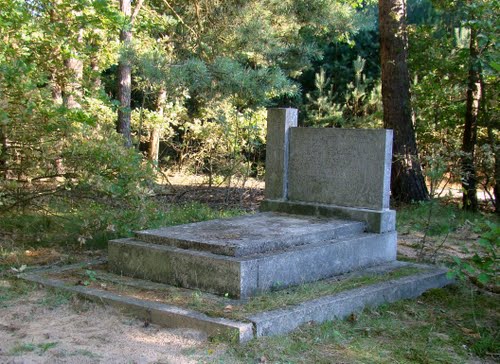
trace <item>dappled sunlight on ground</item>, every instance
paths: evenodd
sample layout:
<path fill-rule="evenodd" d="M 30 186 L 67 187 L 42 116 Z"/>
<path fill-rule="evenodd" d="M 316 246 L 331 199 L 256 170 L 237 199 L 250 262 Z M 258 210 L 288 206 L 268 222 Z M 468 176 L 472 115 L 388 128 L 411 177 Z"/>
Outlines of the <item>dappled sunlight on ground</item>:
<path fill-rule="evenodd" d="M 201 357 L 215 356 L 222 349 L 207 343 L 204 334 L 189 330 L 172 330 L 160 328 L 123 315 L 110 308 L 66 297 L 40 290 L 10 302 L 3 308 L 0 318 L 0 363 L 7 363 L 180 363 L 198 363 Z"/>

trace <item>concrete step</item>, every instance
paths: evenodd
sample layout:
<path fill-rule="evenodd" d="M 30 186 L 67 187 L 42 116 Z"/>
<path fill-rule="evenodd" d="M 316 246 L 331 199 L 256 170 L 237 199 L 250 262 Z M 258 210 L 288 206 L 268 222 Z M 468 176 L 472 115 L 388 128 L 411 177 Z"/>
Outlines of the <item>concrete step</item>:
<path fill-rule="evenodd" d="M 165 245 L 185 249 L 191 249 L 229 256 L 240 257 L 286 249 L 291 247 L 346 237 L 365 231 L 365 222 L 309 216 L 292 215 L 270 212 L 225 219 L 221 219 L 150 230 L 139 231 L 135 233 L 136 238 L 146 242 Z"/>
<path fill-rule="evenodd" d="M 210 292 L 222 295 L 228 294 L 233 297 L 244 298 L 279 287 L 279 288 L 317 280 L 351 271 L 396 260 L 396 232 L 382 234 L 358 233 L 353 236 L 323 241 L 317 241 L 302 245 L 288 245 L 281 250 L 244 256 L 230 256 L 203 251 L 182 249 L 174 246 L 154 244 L 133 239 L 110 240 L 108 250 L 110 271 L 120 274 Z"/>
<path fill-rule="evenodd" d="M 207 333 L 208 337 L 244 342 L 256 337 L 285 334 L 304 324 L 312 322 L 320 323 L 328 320 L 341 319 L 368 306 L 372 307 L 397 300 L 417 297 L 428 289 L 442 287 L 453 282 L 447 276 L 447 269 L 395 261 L 348 274 L 332 281 L 337 283 L 357 277 L 372 277 L 388 273 L 404 267 L 417 268 L 416 272 L 371 284 L 364 284 L 355 288 L 347 289 L 331 294 L 317 297 L 280 308 L 246 314 L 243 318 L 228 319 L 217 315 L 194 311 L 185 307 L 175 306 L 167 302 L 138 297 L 130 293 L 126 287 L 138 287 L 164 292 L 169 290 L 168 286 L 161 284 L 152 285 L 150 282 L 128 278 L 119 294 L 111 292 L 101 286 L 99 288 L 70 284 L 65 279 L 73 270 L 92 269 L 93 264 L 76 264 L 60 268 L 51 268 L 19 274 L 19 278 L 47 286 L 75 293 L 100 303 L 106 303 L 124 310 L 148 322 L 171 328 L 187 328 L 199 330 Z M 228 300 L 224 298 L 224 302 L 229 302 L 235 306 L 247 302 Z M 116 279 L 121 280 L 119 275 Z"/>

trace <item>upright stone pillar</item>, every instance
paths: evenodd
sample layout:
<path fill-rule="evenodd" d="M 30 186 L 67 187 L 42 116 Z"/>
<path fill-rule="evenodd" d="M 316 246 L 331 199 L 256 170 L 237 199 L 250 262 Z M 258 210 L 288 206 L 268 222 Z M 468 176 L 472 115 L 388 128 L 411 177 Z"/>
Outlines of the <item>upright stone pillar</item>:
<path fill-rule="evenodd" d="M 265 184 L 266 182 L 265 193 L 265 198 L 275 200 L 287 200 L 288 167 L 289 151 L 289 129 L 297 126 L 298 114 L 298 110 L 290 108 L 276 108 L 268 110 L 267 121 L 266 167 Z"/>

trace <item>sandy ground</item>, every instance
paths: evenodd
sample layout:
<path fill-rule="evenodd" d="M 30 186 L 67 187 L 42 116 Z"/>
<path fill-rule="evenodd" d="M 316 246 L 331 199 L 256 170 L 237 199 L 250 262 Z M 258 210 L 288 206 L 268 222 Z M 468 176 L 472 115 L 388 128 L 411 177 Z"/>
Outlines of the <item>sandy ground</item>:
<path fill-rule="evenodd" d="M 220 362 L 220 357 L 224 352 L 224 346 L 208 343 L 204 334 L 198 331 L 165 329 L 136 320 L 119 313 L 111 308 L 75 299 L 68 302 L 56 304 L 54 294 L 41 289 L 17 299 L 7 302 L 5 306 L 0 306 L 0 363 L 195 363 Z"/>

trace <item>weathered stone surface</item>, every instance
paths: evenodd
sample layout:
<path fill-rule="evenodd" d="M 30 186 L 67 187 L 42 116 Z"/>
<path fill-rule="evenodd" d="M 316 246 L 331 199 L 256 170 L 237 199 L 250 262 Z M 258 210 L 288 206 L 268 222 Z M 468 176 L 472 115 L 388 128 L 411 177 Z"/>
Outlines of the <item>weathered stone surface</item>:
<path fill-rule="evenodd" d="M 291 331 L 308 322 L 320 323 L 325 321 L 343 318 L 354 312 L 360 311 L 367 306 L 377 306 L 384 303 L 394 302 L 398 300 L 417 297 L 427 290 L 442 287 L 453 282 L 446 277 L 447 269 L 432 269 L 431 271 L 389 281 L 375 284 L 308 301 L 298 305 L 287 308 L 265 312 L 247 317 L 255 326 L 255 333 L 257 337 L 284 334 Z"/>
<path fill-rule="evenodd" d="M 136 237 L 141 240 L 152 243 L 173 246 L 185 249 L 192 249 L 230 256 L 244 256 L 274 251 L 313 242 L 340 238 L 364 231 L 365 223 L 350 220 L 328 219 L 311 216 L 289 215 L 277 213 L 260 213 L 258 214 L 195 223 L 157 229 L 136 232 Z"/>
<path fill-rule="evenodd" d="M 324 128 L 291 128 L 290 133 L 290 145 L 288 173 L 288 200 L 320 203 L 324 204 L 380 210 L 389 208 L 391 160 L 392 146 L 392 130 L 375 130 Z"/>
<path fill-rule="evenodd" d="M 381 210 L 375 210 L 347 207 L 333 205 L 293 201 L 271 200 L 263 200 L 260 206 L 260 210 L 264 212 L 278 212 L 292 214 L 297 214 L 335 218 L 350 219 L 365 222 L 367 231 L 377 233 L 381 233 L 394 231 L 396 226 L 396 211 L 387 209 Z"/>
<path fill-rule="evenodd" d="M 256 261 L 257 275 L 257 292 L 264 292 L 277 287 L 284 287 L 314 281 L 367 267 L 396 260 L 397 237 L 395 232 L 383 234 L 361 234 L 349 238 L 317 243 L 306 246 L 300 246 L 281 254 L 268 255 Z"/>
<path fill-rule="evenodd" d="M 222 295 L 227 293 L 235 297 L 245 298 L 271 289 L 277 286 L 283 287 L 313 281 L 365 267 L 396 260 L 396 232 L 383 234 L 373 234 L 359 233 L 351 237 L 328 240 L 311 240 L 310 244 L 289 247 L 285 250 L 243 257 L 234 257 L 147 243 L 131 239 L 111 240 L 108 249 L 110 270 L 116 273 L 191 288 L 195 288 Z"/>
<path fill-rule="evenodd" d="M 45 274 L 59 273 L 73 269 L 82 268 L 81 264 L 52 269 L 46 269 L 19 275 L 22 279 L 78 294 L 93 301 L 106 303 L 121 309 L 125 309 L 128 313 L 152 323 L 171 328 L 187 328 L 203 331 L 210 337 L 220 337 L 241 342 L 247 341 L 255 337 L 284 334 L 293 330 L 301 325 L 311 321 L 319 323 L 329 320 L 340 319 L 367 306 L 375 306 L 400 299 L 416 297 L 428 289 L 442 287 L 453 282 L 446 277 L 446 269 L 395 261 L 345 275 L 344 278 L 348 279 L 353 277 L 380 274 L 406 266 L 417 266 L 425 271 L 401 278 L 374 284 L 307 301 L 297 305 L 247 316 L 249 323 L 208 316 L 198 312 L 158 302 L 149 301 L 83 286 L 68 285 L 65 281 L 54 278 L 47 278 Z"/>
<path fill-rule="evenodd" d="M 128 313 L 132 314 L 138 318 L 145 320 L 151 323 L 170 328 L 186 328 L 198 330 L 205 332 L 210 337 L 222 336 L 229 339 L 235 339 L 239 342 L 244 342 L 253 338 L 253 324 L 229 320 L 224 318 L 216 318 L 191 310 L 161 303 L 123 296 L 107 291 L 103 291 L 83 286 L 67 286 L 64 281 L 48 278 L 35 274 L 29 274 L 22 277 L 24 279 L 41 284 L 45 286 L 66 290 L 96 302 L 102 302 L 121 309 L 126 309 Z"/>
<path fill-rule="evenodd" d="M 277 108 L 268 110 L 266 148 L 266 169 L 265 180 L 266 184 L 265 197 L 271 199 L 282 199 L 286 198 L 287 192 L 287 184 L 289 145 L 289 131 L 291 127 L 297 127 L 297 122 L 298 110 L 289 108 Z"/>
<path fill-rule="evenodd" d="M 108 246 L 109 268 L 112 272 L 138 278 L 142 278 L 158 282 L 166 283 L 182 287 L 197 289 L 220 294 L 228 293 L 239 297 L 242 284 L 240 262 L 234 258 L 220 255 L 216 255 L 205 252 L 181 249 L 173 247 L 148 243 L 132 239 L 109 240 Z"/>

